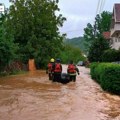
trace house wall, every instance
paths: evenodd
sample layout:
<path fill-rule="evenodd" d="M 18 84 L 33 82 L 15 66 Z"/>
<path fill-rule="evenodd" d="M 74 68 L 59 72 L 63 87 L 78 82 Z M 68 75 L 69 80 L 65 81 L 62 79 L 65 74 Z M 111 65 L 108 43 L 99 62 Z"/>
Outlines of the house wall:
<path fill-rule="evenodd" d="M 112 30 L 110 30 L 111 32 L 111 36 L 115 36 L 115 34 L 118 30 L 120 33 L 120 23 L 115 23 L 114 27 L 110 29 Z"/>
<path fill-rule="evenodd" d="M 120 23 L 115 23 L 113 28 L 111 28 L 111 47 L 117 50 L 120 49 Z"/>
<path fill-rule="evenodd" d="M 111 47 L 117 50 L 120 48 L 120 33 L 118 37 L 114 37 L 111 39 L 112 45 L 111 43 Z"/>
<path fill-rule="evenodd" d="M 0 3 L 0 13 L 3 13 L 4 15 L 5 8 L 4 4 Z"/>
<path fill-rule="evenodd" d="M 111 47 L 117 50 L 120 48 L 120 12 L 119 14 L 120 8 L 120 3 L 118 4 L 114 4 L 112 18 L 112 19 L 111 23 L 112 21 L 111 26 L 110 33 L 111 31 L 110 35 L 111 39 L 110 40 Z"/>

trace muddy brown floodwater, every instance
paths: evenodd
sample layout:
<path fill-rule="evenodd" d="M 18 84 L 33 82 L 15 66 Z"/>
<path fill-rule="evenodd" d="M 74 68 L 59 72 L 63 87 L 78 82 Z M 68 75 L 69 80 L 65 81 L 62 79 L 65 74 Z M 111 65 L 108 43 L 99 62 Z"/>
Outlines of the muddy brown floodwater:
<path fill-rule="evenodd" d="M 89 73 L 89 69 L 87 68 L 82 67 L 78 67 L 80 71 L 80 75 L 76 77 L 78 78 L 77 79 L 76 83 L 72 82 L 65 85 L 64 85 L 60 83 L 54 83 L 48 80 L 48 77 L 45 71 L 39 70 L 40 71 L 29 72 L 26 74 L 21 75 L 17 75 L 6 77 L 0 78 L 0 120 L 120 120 L 120 97 L 115 95 L 112 95 L 103 91 L 102 90 L 99 85 L 92 80 L 91 79 Z M 64 70 L 62 71 L 66 73 L 66 65 L 63 65 Z"/>

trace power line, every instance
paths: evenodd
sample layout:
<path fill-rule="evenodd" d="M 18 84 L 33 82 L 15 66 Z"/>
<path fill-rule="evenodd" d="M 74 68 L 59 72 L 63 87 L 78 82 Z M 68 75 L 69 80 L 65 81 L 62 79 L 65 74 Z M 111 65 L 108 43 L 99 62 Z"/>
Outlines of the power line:
<path fill-rule="evenodd" d="M 104 0 L 98 0 L 97 8 L 96 11 L 96 15 L 101 13 L 102 12 L 106 1 Z M 78 30 L 74 30 L 64 31 L 67 33 L 72 32 L 76 32 L 74 31 L 78 32 L 76 31 L 82 31 L 80 29 Z M 95 22 L 95 24 L 96 24 L 96 23 Z M 96 25 L 95 26 L 96 28 Z"/>
<path fill-rule="evenodd" d="M 96 16 L 99 10 L 100 4 L 100 0 L 98 2 L 98 3 L 96 11 Z"/>
<path fill-rule="evenodd" d="M 106 2 L 106 0 L 104 0 L 103 6 L 102 10 L 103 10 Z"/>
<path fill-rule="evenodd" d="M 99 9 L 99 15 L 101 12 L 102 8 L 103 0 L 101 0 L 100 6 Z"/>
<path fill-rule="evenodd" d="M 98 3 L 96 11 L 96 15 L 101 13 L 103 10 L 105 4 L 105 0 L 99 0 Z M 96 22 L 95 20 L 94 29 L 94 36 L 96 36 Z"/>
<path fill-rule="evenodd" d="M 103 10 L 105 4 L 105 0 L 102 0 L 99 13 L 101 13 Z"/>
<path fill-rule="evenodd" d="M 96 11 L 96 15 L 101 13 L 103 10 L 105 4 L 105 0 L 99 0 L 98 3 Z"/>

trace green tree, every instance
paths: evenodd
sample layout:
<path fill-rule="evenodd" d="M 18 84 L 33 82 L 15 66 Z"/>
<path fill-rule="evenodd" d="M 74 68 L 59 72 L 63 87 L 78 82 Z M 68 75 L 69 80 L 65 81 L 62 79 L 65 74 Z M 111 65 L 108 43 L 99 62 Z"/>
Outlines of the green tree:
<path fill-rule="evenodd" d="M 112 13 L 107 11 L 103 11 L 100 15 L 98 14 L 95 19 L 95 25 L 96 29 L 95 27 L 96 31 L 97 36 L 98 35 L 102 35 L 103 32 L 110 31 L 110 27 L 111 23 Z"/>
<path fill-rule="evenodd" d="M 95 23 L 92 25 L 89 23 L 88 23 L 86 28 L 84 30 L 84 34 L 85 44 L 87 48 L 88 53 L 89 52 L 89 48 L 90 48 L 93 43 L 94 45 L 94 39 L 96 42 L 96 39 L 100 39 L 100 36 L 102 36 L 103 32 L 108 31 L 110 31 L 110 29 L 112 14 L 111 13 L 107 11 L 104 11 L 99 15 L 100 14 L 96 15 L 95 19 Z"/>
<path fill-rule="evenodd" d="M 11 31 L 7 31 L 6 26 L 6 14 L 4 15 L 2 14 L 0 18 L 0 71 L 2 71 L 6 65 L 7 65 L 13 60 L 16 58 L 16 52 L 18 48 L 17 44 L 14 44 L 14 40 L 12 34 L 9 32 Z"/>
<path fill-rule="evenodd" d="M 63 51 L 61 51 L 61 53 L 60 57 L 62 61 L 62 63 L 66 63 L 65 64 L 69 62 L 71 60 L 73 60 L 75 64 L 76 63 L 79 61 L 84 61 L 86 59 L 83 55 L 80 49 L 69 44 L 65 44 L 67 45 L 64 45 Z"/>
<path fill-rule="evenodd" d="M 19 43 L 20 51 L 19 49 L 20 59 L 21 57 L 23 62 L 27 62 L 29 58 L 35 58 L 37 63 L 42 65 L 43 66 L 45 65 L 49 58 L 50 59 L 52 57 L 56 57 L 60 52 L 60 50 L 62 46 L 62 41 L 63 35 L 60 35 L 59 31 L 59 27 L 61 27 L 66 19 L 60 14 L 56 16 L 56 12 L 60 10 L 58 7 L 58 0 L 17 0 L 11 7 L 10 5 L 10 10 L 8 20 L 8 27 L 13 31 L 14 35 L 15 43 Z"/>
<path fill-rule="evenodd" d="M 102 56 L 105 50 L 109 49 L 110 47 L 109 46 L 109 42 L 106 40 L 101 36 L 102 37 L 98 37 L 97 40 L 96 38 L 90 48 L 88 56 L 89 61 L 92 62 L 101 62 L 102 60 Z"/>
<path fill-rule="evenodd" d="M 86 28 L 84 30 L 84 40 L 85 40 L 84 44 L 86 47 L 85 46 L 86 49 L 86 53 L 88 51 L 90 46 L 91 46 L 92 42 L 93 41 L 95 37 L 94 36 L 94 27 L 89 23 L 88 23 Z"/>

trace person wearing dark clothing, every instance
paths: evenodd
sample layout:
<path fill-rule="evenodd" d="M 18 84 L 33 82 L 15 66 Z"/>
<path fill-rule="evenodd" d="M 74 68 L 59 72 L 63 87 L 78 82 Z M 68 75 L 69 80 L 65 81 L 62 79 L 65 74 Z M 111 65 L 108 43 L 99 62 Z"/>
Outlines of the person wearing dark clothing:
<path fill-rule="evenodd" d="M 76 79 L 76 75 L 78 74 L 79 76 L 79 70 L 76 66 L 76 65 L 73 64 L 73 61 L 70 61 L 70 64 L 68 65 L 67 72 L 68 73 L 70 77 L 70 81 L 74 81 L 75 83 Z"/>
<path fill-rule="evenodd" d="M 57 59 L 55 63 L 54 62 L 53 67 L 54 75 L 53 73 L 54 78 L 53 76 L 53 82 L 60 82 L 61 80 L 62 66 L 60 62 L 61 62 L 60 59 Z"/>
<path fill-rule="evenodd" d="M 53 69 L 54 59 L 52 58 L 48 64 L 46 70 L 47 75 L 48 73 L 49 80 L 53 80 Z"/>

